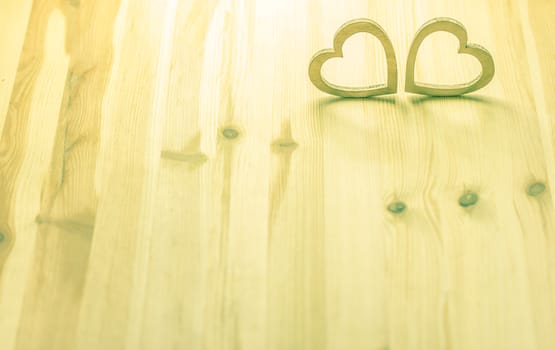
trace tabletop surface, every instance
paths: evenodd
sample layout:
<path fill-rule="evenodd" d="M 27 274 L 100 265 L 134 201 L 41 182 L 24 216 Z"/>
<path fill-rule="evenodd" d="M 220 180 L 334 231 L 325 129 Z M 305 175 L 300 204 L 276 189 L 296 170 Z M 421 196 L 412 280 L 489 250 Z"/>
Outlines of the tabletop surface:
<path fill-rule="evenodd" d="M 159 350 L 402 350 L 406 349 L 515 350 L 555 349 L 555 222 L 553 198 L 555 179 L 555 21 L 555 1 L 549 0 L 0 0 L 0 350 Z M 341 99 L 321 93 L 308 79 L 308 64 L 316 51 L 332 47 L 334 34 L 341 25 L 354 18 L 369 18 L 381 25 L 394 46 L 400 83 L 397 94 L 367 99 Z M 496 76 L 484 89 L 458 98 L 436 98 L 404 93 L 407 54 L 419 27 L 434 17 L 452 17 L 465 25 L 469 41 L 487 48 L 494 58 Z M 345 42 L 343 59 L 330 60 L 321 71 L 332 82 L 355 87 L 385 81 L 387 74 L 384 50 L 373 36 L 357 33 Z M 470 55 L 457 55 L 459 41 L 443 31 L 426 38 L 418 54 L 415 73 L 419 81 L 455 84 L 473 80 L 481 67 Z"/>

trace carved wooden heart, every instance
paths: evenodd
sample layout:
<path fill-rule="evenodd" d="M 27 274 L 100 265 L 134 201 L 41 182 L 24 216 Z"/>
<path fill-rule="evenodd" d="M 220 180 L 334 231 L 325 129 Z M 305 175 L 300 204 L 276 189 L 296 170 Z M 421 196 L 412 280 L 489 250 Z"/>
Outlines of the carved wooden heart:
<path fill-rule="evenodd" d="M 317 53 L 313 57 L 309 66 L 309 76 L 313 84 L 320 90 L 333 95 L 344 97 L 366 97 L 397 93 L 397 65 L 396 58 L 392 43 L 383 29 L 375 22 L 369 19 L 355 19 L 344 24 L 336 33 L 334 39 L 334 48 L 321 50 Z M 373 35 L 378 38 L 385 50 L 388 69 L 388 73 L 387 84 L 382 84 L 373 86 L 356 88 L 340 86 L 331 83 L 322 77 L 322 67 L 324 63 L 330 59 L 343 57 L 342 47 L 345 41 L 353 35 L 361 32 L 365 32 Z"/>
<path fill-rule="evenodd" d="M 484 48 L 478 45 L 468 43 L 467 32 L 464 26 L 459 22 L 450 18 L 436 18 L 423 25 L 417 33 L 410 49 L 407 61 L 405 91 L 413 93 L 435 96 L 456 96 L 472 92 L 480 89 L 487 85 L 493 78 L 495 71 L 495 67 L 493 59 L 490 53 Z M 418 83 L 414 81 L 414 77 L 415 63 L 418 51 L 424 39 L 429 35 L 438 31 L 445 31 L 454 34 L 459 40 L 460 44 L 459 53 L 472 55 L 478 59 L 482 66 L 482 72 L 477 78 L 470 82 L 465 84 L 449 85 L 441 85 Z"/>

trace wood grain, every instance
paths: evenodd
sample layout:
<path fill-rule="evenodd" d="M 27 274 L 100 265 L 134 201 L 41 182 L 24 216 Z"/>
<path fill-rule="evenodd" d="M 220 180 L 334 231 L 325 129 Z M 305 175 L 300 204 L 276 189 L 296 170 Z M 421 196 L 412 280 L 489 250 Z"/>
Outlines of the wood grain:
<path fill-rule="evenodd" d="M 555 83 L 552 2 L 548 0 L 397 0 L 393 1 L 287 0 L 0 0 L 0 167 L 0 350 L 184 349 L 189 350 L 353 350 L 372 349 L 549 350 L 555 348 L 555 219 L 552 185 L 555 181 Z M 465 25 L 470 41 L 487 47 L 495 59 L 496 75 L 491 84 L 476 93 L 456 98 L 437 98 L 400 93 L 392 96 L 353 100 L 327 96 L 312 85 L 306 73 L 313 53 L 330 46 L 337 28 L 349 20 L 365 16 L 380 24 L 395 46 L 400 82 L 406 81 L 404 68 L 414 34 L 422 24 L 435 17 L 453 17 Z M 469 81 L 479 73 L 478 62 L 457 53 L 458 39 L 447 33 L 435 33 L 422 43 L 415 64 L 415 80 L 451 84 Z M 343 57 L 322 67 L 328 81 L 366 87 L 386 78 L 386 57 L 376 38 L 357 34 L 345 42 Z"/>

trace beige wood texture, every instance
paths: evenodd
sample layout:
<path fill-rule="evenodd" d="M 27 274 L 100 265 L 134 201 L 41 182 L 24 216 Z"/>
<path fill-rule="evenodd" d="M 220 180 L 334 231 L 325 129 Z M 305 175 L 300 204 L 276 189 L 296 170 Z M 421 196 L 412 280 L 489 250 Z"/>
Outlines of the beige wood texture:
<path fill-rule="evenodd" d="M 555 10 L 552 0 L 351 0 L 0 0 L 0 350 L 159 350 L 357 350 L 367 349 L 555 350 L 555 222 L 552 185 L 555 181 L 555 50 L 552 15 Z M 436 98 L 406 94 L 370 99 L 337 99 L 316 90 L 306 73 L 312 54 L 330 45 L 334 31 L 349 20 L 363 17 L 379 22 L 392 41 L 399 63 L 404 62 L 418 27 L 435 17 L 452 17 L 465 24 L 471 41 L 486 46 L 495 58 L 495 79 L 481 91 L 459 98 Z M 435 33 L 423 42 L 416 61 L 415 81 L 453 85 L 473 79 L 480 71 L 474 58 L 457 54 L 458 40 L 448 33 Z M 328 79 L 352 86 L 370 86 L 386 79 L 387 60 L 376 39 L 360 33 L 345 42 L 343 60 L 331 60 L 322 68 Z M 405 81 L 404 69 L 399 69 L 399 81 Z"/>

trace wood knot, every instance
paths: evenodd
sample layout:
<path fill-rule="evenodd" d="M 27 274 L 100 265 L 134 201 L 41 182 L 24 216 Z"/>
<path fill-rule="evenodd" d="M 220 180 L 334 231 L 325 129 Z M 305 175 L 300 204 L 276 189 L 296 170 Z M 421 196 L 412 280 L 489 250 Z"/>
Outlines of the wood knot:
<path fill-rule="evenodd" d="M 236 129 L 231 127 L 227 127 L 223 129 L 221 133 L 227 139 L 231 139 L 229 140 L 236 139 L 238 136 L 239 138 L 240 132 Z"/>
<path fill-rule="evenodd" d="M 546 186 L 544 183 L 540 182 L 535 182 L 529 186 L 527 191 L 528 195 L 535 197 L 540 195 L 546 190 Z"/>
<path fill-rule="evenodd" d="M 474 205 L 478 202 L 479 198 L 479 197 L 476 193 L 472 192 L 465 192 L 459 199 L 459 205 L 466 208 Z"/>
<path fill-rule="evenodd" d="M 401 201 L 395 201 L 393 202 L 387 206 L 387 210 L 393 214 L 398 215 L 402 213 L 406 210 L 407 207 L 405 203 Z"/>
<path fill-rule="evenodd" d="M 208 160 L 208 156 L 201 152 L 194 152 L 190 153 L 182 152 L 177 152 L 169 150 L 161 150 L 161 158 L 177 161 L 179 161 L 196 165 L 204 163 Z"/>
<path fill-rule="evenodd" d="M 277 152 L 291 152 L 295 150 L 298 146 L 298 145 L 294 140 L 290 139 L 278 139 L 272 143 L 272 149 Z"/>
<path fill-rule="evenodd" d="M 9 234 L 6 232 L 0 232 L 0 247 L 5 245 L 9 246 L 11 242 L 10 243 L 11 238 Z"/>

